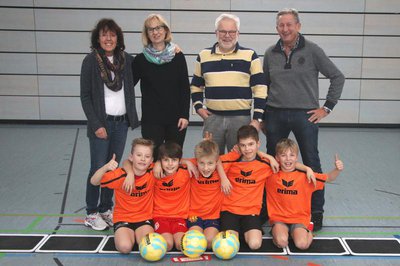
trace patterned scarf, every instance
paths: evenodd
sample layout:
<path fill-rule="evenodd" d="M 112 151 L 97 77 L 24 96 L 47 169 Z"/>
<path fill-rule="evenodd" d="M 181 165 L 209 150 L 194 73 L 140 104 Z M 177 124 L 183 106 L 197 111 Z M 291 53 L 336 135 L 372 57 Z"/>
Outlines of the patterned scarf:
<path fill-rule="evenodd" d="M 92 49 L 96 52 L 96 57 L 101 73 L 101 77 L 103 81 L 109 89 L 115 92 L 121 90 L 123 81 L 123 73 L 125 62 L 125 55 L 123 51 L 121 51 L 118 53 L 114 53 L 113 64 L 107 57 L 103 49 Z M 112 78 L 111 71 L 115 75 L 113 80 Z"/>
<path fill-rule="evenodd" d="M 159 65 L 171 62 L 175 55 L 175 44 L 173 43 L 167 43 L 165 49 L 161 51 L 156 50 L 151 44 L 143 48 L 143 53 L 146 59 L 151 63 L 153 63 Z"/>

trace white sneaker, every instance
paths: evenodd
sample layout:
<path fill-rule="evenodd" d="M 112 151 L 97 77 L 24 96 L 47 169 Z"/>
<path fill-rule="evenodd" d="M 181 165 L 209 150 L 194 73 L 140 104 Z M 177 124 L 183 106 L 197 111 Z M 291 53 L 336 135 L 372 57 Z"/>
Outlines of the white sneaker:
<path fill-rule="evenodd" d="M 102 231 L 108 228 L 108 224 L 104 221 L 98 212 L 94 213 L 92 213 L 86 216 L 85 220 L 84 222 L 85 226 L 91 227 L 93 229 L 98 231 Z"/>
<path fill-rule="evenodd" d="M 111 210 L 107 210 L 106 212 L 100 213 L 101 218 L 108 224 L 108 226 L 112 227 L 113 225 L 113 214 Z"/>

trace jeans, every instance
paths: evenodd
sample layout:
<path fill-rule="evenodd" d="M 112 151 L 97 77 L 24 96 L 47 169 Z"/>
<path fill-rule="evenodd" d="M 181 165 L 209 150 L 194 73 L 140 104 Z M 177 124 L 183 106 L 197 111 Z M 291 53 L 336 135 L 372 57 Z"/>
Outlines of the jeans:
<path fill-rule="evenodd" d="M 318 135 L 319 125 L 308 121 L 308 119 L 311 115 L 307 114 L 308 110 L 288 109 L 280 109 L 269 107 L 267 107 L 265 114 L 267 137 L 267 153 L 275 157 L 275 147 L 278 141 L 283 138 L 287 138 L 292 130 L 298 144 L 303 162 L 303 164 L 312 168 L 314 172 L 322 173 L 321 165 L 319 156 L 318 145 Z M 318 190 L 313 193 L 312 198 L 312 212 L 316 212 L 323 213 L 323 207 L 325 202 L 324 193 L 325 190 Z"/>
<path fill-rule="evenodd" d="M 204 122 L 203 135 L 206 131 L 212 133 L 212 138 L 219 146 L 220 154 L 225 154 L 225 145 L 229 153 L 235 144 L 237 144 L 237 133 L 238 129 L 244 125 L 249 125 L 251 120 L 250 116 L 226 116 L 220 115 L 212 114 L 206 118 Z"/>
<path fill-rule="evenodd" d="M 91 165 L 87 180 L 86 195 L 86 210 L 87 214 L 98 212 L 104 212 L 112 209 L 113 203 L 113 190 L 106 188 L 100 188 L 100 186 L 95 186 L 90 183 L 90 180 L 94 173 L 111 159 L 113 154 L 115 153 L 117 162 L 120 162 L 122 157 L 127 137 L 128 121 L 106 121 L 107 139 L 89 138 L 90 149 Z"/>

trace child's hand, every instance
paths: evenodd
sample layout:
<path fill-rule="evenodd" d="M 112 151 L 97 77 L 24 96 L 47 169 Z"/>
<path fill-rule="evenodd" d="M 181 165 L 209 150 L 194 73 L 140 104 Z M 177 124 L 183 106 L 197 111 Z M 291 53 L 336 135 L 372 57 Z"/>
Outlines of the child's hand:
<path fill-rule="evenodd" d="M 316 180 L 313 170 L 309 167 L 307 167 L 306 173 L 308 181 L 308 183 L 312 182 L 314 185 L 315 188 L 316 186 Z"/>
<path fill-rule="evenodd" d="M 130 194 L 134 188 L 135 184 L 135 182 L 134 175 L 130 174 L 127 174 L 127 177 L 126 177 L 122 187 L 123 187 L 124 191 L 125 191 Z"/>
<path fill-rule="evenodd" d="M 114 153 L 110 161 L 105 165 L 105 169 L 108 171 L 112 171 L 116 169 L 118 166 L 118 162 L 114 159 L 116 159 L 116 155 Z"/>
<path fill-rule="evenodd" d="M 240 154 L 240 152 L 239 148 L 237 144 L 235 144 L 232 148 L 231 152 L 232 151 Z"/>
<path fill-rule="evenodd" d="M 161 165 L 162 164 L 158 161 L 154 163 L 153 170 L 153 175 L 158 179 L 165 177 L 165 176 L 162 169 Z"/>
<path fill-rule="evenodd" d="M 184 164 L 186 164 L 188 172 L 189 172 L 190 177 L 195 177 L 197 180 L 199 177 L 199 172 L 197 168 L 192 162 L 188 160 L 184 160 Z"/>
<path fill-rule="evenodd" d="M 228 178 L 224 178 L 222 179 L 221 180 L 221 188 L 222 192 L 226 195 L 229 195 L 231 192 L 232 186 Z"/>
<path fill-rule="evenodd" d="M 207 131 L 204 132 L 203 140 L 212 140 L 212 133 Z"/>
<path fill-rule="evenodd" d="M 188 220 L 193 223 L 197 221 L 198 217 L 196 216 L 190 216 L 189 215 Z"/>
<path fill-rule="evenodd" d="M 271 168 L 273 172 L 274 173 L 278 173 L 279 171 L 279 167 L 280 167 L 278 162 L 271 156 L 271 158 L 269 158 Z"/>
<path fill-rule="evenodd" d="M 335 154 L 335 166 L 337 170 L 342 171 L 344 169 L 344 165 L 343 163 L 339 158 L 338 154 Z"/>

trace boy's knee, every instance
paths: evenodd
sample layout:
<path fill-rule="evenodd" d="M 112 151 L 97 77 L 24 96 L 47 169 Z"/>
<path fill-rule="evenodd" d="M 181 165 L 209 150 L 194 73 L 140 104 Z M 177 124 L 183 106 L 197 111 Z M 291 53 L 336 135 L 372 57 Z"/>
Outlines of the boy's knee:
<path fill-rule="evenodd" d="M 212 249 L 212 245 L 213 237 L 211 236 L 206 236 L 207 244 L 207 249 Z"/>
<path fill-rule="evenodd" d="M 250 249 L 252 250 L 256 250 L 260 248 L 262 243 L 262 239 L 250 239 L 248 243 L 247 243 Z"/>
<path fill-rule="evenodd" d="M 118 243 L 120 244 L 116 245 L 116 248 L 120 253 L 124 254 L 128 254 L 132 251 L 133 247 L 130 243 Z"/>
<path fill-rule="evenodd" d="M 305 250 L 309 248 L 310 244 L 307 240 L 308 239 L 299 239 L 301 240 L 297 240 L 294 242 L 296 247 L 301 250 Z"/>
<path fill-rule="evenodd" d="M 277 236 L 279 237 L 274 237 L 274 241 L 275 245 L 276 245 L 281 248 L 284 248 L 288 246 L 288 238 L 284 236 Z"/>
<path fill-rule="evenodd" d="M 171 251 L 174 245 L 173 241 L 167 241 L 167 251 Z"/>

